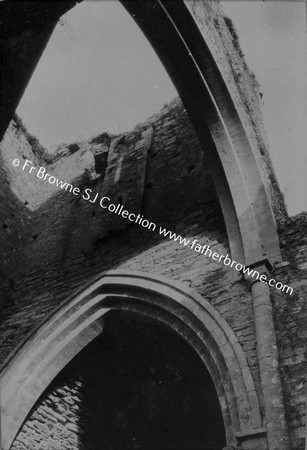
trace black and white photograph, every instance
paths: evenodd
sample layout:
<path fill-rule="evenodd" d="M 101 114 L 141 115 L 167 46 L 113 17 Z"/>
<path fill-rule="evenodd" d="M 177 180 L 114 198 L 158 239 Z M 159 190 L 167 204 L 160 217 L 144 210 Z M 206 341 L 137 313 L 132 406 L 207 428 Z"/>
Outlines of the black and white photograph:
<path fill-rule="evenodd" d="M 306 404 L 307 394 L 307 100 L 307 3 L 297 0 L 0 0 L 0 450 L 307 450 Z"/>

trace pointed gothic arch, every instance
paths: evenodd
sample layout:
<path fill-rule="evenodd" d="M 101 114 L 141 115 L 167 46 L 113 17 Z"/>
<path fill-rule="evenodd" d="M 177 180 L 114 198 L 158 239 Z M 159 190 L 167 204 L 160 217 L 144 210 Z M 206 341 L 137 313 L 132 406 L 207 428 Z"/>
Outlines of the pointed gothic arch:
<path fill-rule="evenodd" d="M 200 140 L 205 149 L 208 142 L 212 142 L 207 157 L 223 213 L 233 259 L 252 265 L 263 261 L 270 267 L 281 260 L 280 250 L 270 190 L 268 182 L 269 173 L 266 161 L 261 157 L 259 146 L 255 139 L 253 125 L 249 121 L 248 114 L 244 114 L 243 100 L 234 87 L 233 75 L 222 70 L 228 63 L 222 60 L 215 51 L 216 44 L 212 38 L 212 19 L 210 15 L 218 6 L 215 1 L 209 2 L 200 2 L 196 0 L 145 0 L 139 1 L 119 0 L 140 27 L 153 47 L 176 87 L 190 117 Z M 7 0 L 4 5 L 6 27 L 4 29 L 8 36 L 8 44 L 3 39 L 2 104 L 0 112 L 0 137 L 2 137 L 22 96 L 23 92 L 50 37 L 57 21 L 64 13 L 81 1 L 50 2 L 47 9 L 43 2 L 31 2 L 29 9 L 18 11 L 14 6 L 14 2 Z M 11 31 L 23 44 L 22 48 L 12 51 L 9 40 Z M 25 30 L 32 24 L 34 31 L 25 35 L 22 25 L 23 21 Z M 15 22 L 20 13 L 17 31 Z"/>
<path fill-rule="evenodd" d="M 35 403 L 56 376 L 71 360 L 78 353 L 103 330 L 103 316 L 110 310 L 127 310 L 150 317 L 163 323 L 170 327 L 189 343 L 203 361 L 213 380 L 219 400 L 225 426 L 227 442 L 234 442 L 237 437 L 258 433 L 262 425 L 260 409 L 253 379 L 243 351 L 234 333 L 226 322 L 207 301 L 181 284 L 169 281 L 159 276 L 117 270 L 107 272 L 63 303 L 30 335 L 6 362 L 1 370 L 0 381 L 2 412 L 1 416 L 2 448 L 8 450 L 20 428 Z"/>

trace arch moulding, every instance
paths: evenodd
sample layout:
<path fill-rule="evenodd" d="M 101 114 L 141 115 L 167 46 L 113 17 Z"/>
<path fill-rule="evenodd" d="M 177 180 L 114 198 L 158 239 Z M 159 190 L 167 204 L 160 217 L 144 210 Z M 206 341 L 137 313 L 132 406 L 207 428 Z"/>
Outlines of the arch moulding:
<path fill-rule="evenodd" d="M 139 1 L 119 0 L 142 30 L 168 72 L 188 112 L 206 154 L 223 212 L 233 258 L 247 265 L 253 265 L 265 261 L 270 266 L 281 259 L 280 249 L 273 210 L 267 181 L 263 175 L 259 160 L 259 149 L 252 137 L 254 130 L 247 124 L 242 112 L 243 99 L 234 93 L 233 87 L 234 83 L 222 70 L 223 65 L 228 63 L 217 56 L 215 50 L 216 43 L 212 37 L 212 22 L 217 5 L 216 1 L 200 2 L 196 0 L 145 0 Z M 61 15 L 81 1 L 51 2 L 47 9 L 44 1 L 31 2 L 31 7 L 16 9 L 12 0 L 1 2 L 4 6 L 6 28 L 2 37 L 3 57 L 2 79 L 3 97 L 0 112 L 0 139 L 7 127 L 57 21 Z M 11 33 L 24 44 L 12 51 L 9 37 Z M 24 33 L 29 31 L 29 23 L 33 28 L 31 38 L 26 42 Z M 18 30 L 16 26 L 16 15 L 18 15 Z"/>
<path fill-rule="evenodd" d="M 227 441 L 229 445 L 258 434 L 264 434 L 258 399 L 253 379 L 243 351 L 234 333 L 226 322 L 209 302 L 181 284 L 167 280 L 159 276 L 117 270 L 107 272 L 63 303 L 22 343 L 3 365 L 0 375 L 2 450 L 9 450 L 21 426 L 35 403 L 55 377 L 86 345 L 102 332 L 104 315 L 111 310 L 127 310 L 151 317 L 169 326 L 185 339 L 199 355 L 212 377 L 218 396 L 224 421 Z"/>

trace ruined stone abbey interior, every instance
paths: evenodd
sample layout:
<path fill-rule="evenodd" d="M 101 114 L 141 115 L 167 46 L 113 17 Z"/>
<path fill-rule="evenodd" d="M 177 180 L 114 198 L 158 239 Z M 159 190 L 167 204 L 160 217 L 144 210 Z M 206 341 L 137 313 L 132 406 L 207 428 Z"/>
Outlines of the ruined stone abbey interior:
<path fill-rule="evenodd" d="M 306 213 L 289 218 L 269 155 L 262 118 L 259 85 L 245 63 L 238 40 L 217 1 L 185 0 L 121 0 L 156 52 L 178 91 L 179 96 L 129 131 L 115 135 L 104 129 L 98 135 L 62 146 L 50 154 L 16 114 L 16 108 L 59 18 L 76 5 L 74 1 L 41 1 L 20 3 L 8 0 L 0 2 L 1 19 L 0 226 L 1 263 L 0 268 L 0 450 L 304 450 L 306 438 L 306 274 L 307 268 Z M 239 271 L 160 232 L 159 226 L 241 264 Z M 277 282 L 276 287 L 246 274 L 242 266 Z M 107 206 L 121 204 L 133 220 Z"/>

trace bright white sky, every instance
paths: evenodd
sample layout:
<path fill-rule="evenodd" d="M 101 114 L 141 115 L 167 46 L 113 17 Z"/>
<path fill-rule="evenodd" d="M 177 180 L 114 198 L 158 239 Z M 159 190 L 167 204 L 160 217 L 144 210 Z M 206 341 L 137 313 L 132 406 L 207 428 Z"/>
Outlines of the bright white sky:
<path fill-rule="evenodd" d="M 29 129 L 46 147 L 85 139 L 104 131 L 118 133 L 132 128 L 160 109 L 177 94 L 162 65 L 141 32 L 118 1 L 85 1 L 71 10 L 56 28 L 32 78 L 17 111 Z M 264 97 L 264 117 L 274 166 L 291 216 L 307 208 L 307 154 L 306 150 L 307 134 L 307 112 L 306 13 L 304 2 L 268 1 L 234 1 L 226 0 L 222 2 L 224 10 L 233 21 L 238 31 L 242 48 L 248 63 L 260 84 Z"/>

